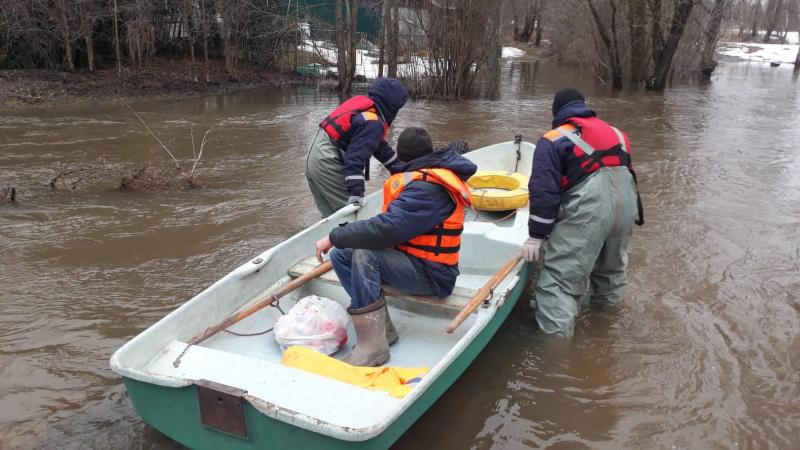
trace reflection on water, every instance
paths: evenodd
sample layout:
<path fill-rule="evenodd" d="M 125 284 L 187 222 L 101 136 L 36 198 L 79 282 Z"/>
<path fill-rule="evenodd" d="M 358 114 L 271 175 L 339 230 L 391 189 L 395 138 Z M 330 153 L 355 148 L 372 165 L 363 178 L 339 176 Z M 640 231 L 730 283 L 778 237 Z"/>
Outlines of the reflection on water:
<path fill-rule="evenodd" d="M 647 226 L 637 229 L 631 250 L 630 286 L 625 303 L 616 309 L 590 310 L 580 318 L 574 340 L 545 339 L 534 330 L 525 301 L 467 372 L 396 445 L 403 448 L 510 448 L 548 446 L 566 448 L 734 448 L 791 448 L 800 438 L 800 157 L 800 95 L 791 71 L 752 65 L 724 66 L 711 84 L 674 87 L 665 94 L 612 92 L 587 77 L 542 63 L 509 63 L 505 68 L 501 101 L 411 102 L 398 116 L 391 139 L 406 126 L 425 125 L 438 143 L 465 137 L 474 148 L 513 138 L 517 132 L 532 140 L 549 128 L 551 93 L 570 84 L 583 89 L 598 112 L 631 136 L 647 214 Z M 104 159 L 111 167 L 126 168 L 147 160 L 154 145 L 132 116 L 119 107 L 65 109 L 0 116 L 0 186 L 18 185 L 20 205 L 0 207 L 0 441 L 1 448 L 174 448 L 178 446 L 141 422 L 129 403 L 119 379 L 108 368 L 108 358 L 116 348 L 249 257 L 285 239 L 317 219 L 302 173 L 302 157 L 321 117 L 336 105 L 338 98 L 310 87 L 162 102 L 143 102 L 134 105 L 179 154 L 190 155 L 189 122 L 198 130 L 213 127 L 212 141 L 198 171 L 208 188 L 193 192 L 119 194 L 103 188 L 51 192 L 42 188 L 59 162 Z M 375 166 L 372 189 L 386 176 Z"/>

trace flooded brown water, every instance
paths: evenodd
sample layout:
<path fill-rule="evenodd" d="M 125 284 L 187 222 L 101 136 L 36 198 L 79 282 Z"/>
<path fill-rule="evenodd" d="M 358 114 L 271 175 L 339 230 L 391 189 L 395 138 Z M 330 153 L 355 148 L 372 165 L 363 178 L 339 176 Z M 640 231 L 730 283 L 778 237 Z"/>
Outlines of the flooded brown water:
<path fill-rule="evenodd" d="M 395 129 L 424 124 L 438 142 L 465 137 L 473 148 L 513 138 L 518 132 L 532 140 L 549 128 L 551 94 L 559 87 L 572 84 L 583 88 L 600 114 L 630 134 L 647 212 L 647 225 L 636 230 L 630 254 L 630 286 L 623 305 L 615 309 L 591 310 L 582 315 L 572 341 L 545 338 L 537 332 L 524 301 L 465 375 L 399 440 L 395 448 L 498 449 L 536 447 L 563 448 L 797 448 L 800 437 L 800 86 L 789 69 L 742 65 L 723 66 L 711 84 L 677 86 L 662 94 L 615 92 L 547 64 L 517 63 L 505 67 L 503 93 L 500 101 L 412 102 L 399 114 Z M 111 106 L 0 114 L 0 186 L 17 185 L 20 205 L 0 208 L 0 448 L 58 448 L 145 449 L 180 447 L 141 421 L 127 399 L 121 381 L 108 367 L 109 356 L 122 344 L 242 262 L 313 223 L 317 217 L 302 174 L 302 156 L 320 118 L 337 104 L 336 97 L 309 87 L 222 96 L 134 104 L 160 134 L 184 155 L 190 154 L 188 122 L 200 129 L 214 126 L 213 140 L 198 171 L 206 189 L 160 193 L 118 193 L 101 186 L 51 192 L 42 186 L 60 162 L 105 158 L 111 168 L 129 168 L 147 159 L 154 144 L 125 109 Z"/>

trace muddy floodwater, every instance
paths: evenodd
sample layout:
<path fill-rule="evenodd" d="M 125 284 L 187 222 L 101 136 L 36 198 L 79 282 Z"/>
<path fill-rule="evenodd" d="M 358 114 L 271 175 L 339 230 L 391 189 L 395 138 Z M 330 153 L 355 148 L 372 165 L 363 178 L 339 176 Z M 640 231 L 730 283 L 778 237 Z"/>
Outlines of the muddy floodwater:
<path fill-rule="evenodd" d="M 547 64 L 506 63 L 500 101 L 410 102 L 397 117 L 390 141 L 406 126 L 426 126 L 438 143 L 464 137 L 473 149 L 521 135 L 532 141 L 549 128 L 551 97 L 557 88 L 572 84 L 583 89 L 601 116 L 630 134 L 646 212 L 646 226 L 636 229 L 630 250 L 630 284 L 623 304 L 615 309 L 589 310 L 581 316 L 573 340 L 544 338 L 532 323 L 526 298 L 464 375 L 396 444 L 397 449 L 636 448 L 759 449 L 798 448 L 800 436 L 800 84 L 790 69 L 744 64 L 722 65 L 711 84 L 674 86 L 664 94 L 613 92 L 593 80 Z M 108 171 L 131 169 L 148 161 L 155 146 L 138 122 L 121 106 L 68 108 L 0 113 L 0 187 L 16 185 L 19 205 L 0 205 L 0 448 L 145 449 L 181 447 L 140 420 L 128 400 L 120 378 L 109 370 L 108 359 L 118 347 L 243 262 L 318 220 L 302 171 L 303 156 L 321 118 L 338 103 L 337 97 L 309 86 L 181 100 L 132 103 L 159 134 L 183 159 L 190 155 L 189 122 L 197 132 L 213 126 L 212 139 L 197 170 L 205 189 L 151 193 L 119 193 L 102 183 L 52 191 L 44 187 L 60 164 L 104 161 Z M 374 168 L 371 190 L 387 175 Z"/>

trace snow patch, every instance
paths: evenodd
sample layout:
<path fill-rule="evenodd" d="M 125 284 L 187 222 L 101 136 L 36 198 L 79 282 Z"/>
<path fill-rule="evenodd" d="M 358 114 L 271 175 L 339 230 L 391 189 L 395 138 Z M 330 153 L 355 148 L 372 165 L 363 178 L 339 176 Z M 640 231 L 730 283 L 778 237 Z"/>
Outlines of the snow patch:
<path fill-rule="evenodd" d="M 521 57 L 526 55 L 525 51 L 521 49 L 513 47 L 502 47 L 502 58 L 516 58 Z"/>
<path fill-rule="evenodd" d="M 772 44 L 729 42 L 721 42 L 717 50 L 720 54 L 749 61 L 768 63 L 775 62 L 793 64 L 797 55 L 799 46 L 796 44 Z M 792 39 L 797 42 L 797 33 L 788 33 L 791 39 L 787 39 L 787 42 Z"/>
<path fill-rule="evenodd" d="M 298 50 L 314 53 L 318 55 L 327 62 L 330 67 L 324 68 L 322 72 L 337 73 L 336 63 L 337 57 L 337 51 L 335 47 L 332 43 L 325 41 L 314 41 L 306 39 L 302 45 L 298 46 Z M 368 79 L 376 79 L 378 75 L 378 58 L 375 51 L 356 49 L 356 75 L 361 75 Z M 416 56 L 409 58 L 408 62 L 398 64 L 398 76 L 408 76 L 428 74 L 431 63 L 428 58 Z M 384 73 L 388 73 L 388 66 L 384 63 Z"/>

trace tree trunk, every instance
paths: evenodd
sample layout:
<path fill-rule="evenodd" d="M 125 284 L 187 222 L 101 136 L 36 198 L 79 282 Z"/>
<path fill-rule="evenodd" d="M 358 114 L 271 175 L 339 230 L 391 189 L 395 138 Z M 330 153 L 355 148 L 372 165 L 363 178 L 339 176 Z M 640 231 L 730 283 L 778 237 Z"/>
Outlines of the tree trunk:
<path fill-rule="evenodd" d="M 396 1 L 393 1 L 390 9 L 390 16 L 388 34 L 387 33 L 388 55 L 387 62 L 388 76 L 393 78 L 397 77 L 399 50 L 399 8 Z"/>
<path fill-rule="evenodd" d="M 794 64 L 794 72 L 796 73 L 800 72 L 800 48 L 799 46 L 798 51 Z"/>
<path fill-rule="evenodd" d="M 355 72 L 356 54 L 356 30 L 357 22 L 358 0 L 336 0 L 335 22 L 337 55 L 337 67 L 339 75 L 337 90 L 343 94 L 347 94 L 351 92 Z M 345 14 L 341 14 L 343 9 Z"/>
<path fill-rule="evenodd" d="M 81 26 L 81 30 L 84 37 L 85 44 L 86 46 L 88 70 L 93 73 L 95 69 L 93 41 L 93 19 L 90 15 L 84 0 L 80 0 L 78 4 Z"/>
<path fill-rule="evenodd" d="M 645 0 L 629 0 L 628 5 L 628 16 L 630 47 L 630 82 L 632 86 L 639 87 L 643 80 L 646 67 L 646 20 Z"/>
<path fill-rule="evenodd" d="M 739 14 L 738 41 L 744 41 L 745 25 L 746 3 L 744 0 L 740 0 Z"/>
<path fill-rule="evenodd" d="M 758 35 L 758 29 L 759 19 L 761 7 L 761 0 L 756 0 L 756 1 L 753 7 L 752 25 L 751 30 L 751 36 L 754 40 Z"/>
<path fill-rule="evenodd" d="M 67 6 L 65 0 L 59 0 L 57 4 L 58 8 L 59 20 L 64 47 L 65 57 L 68 70 L 73 71 L 75 70 L 75 68 L 72 51 L 72 43 L 70 26 Z"/>
<path fill-rule="evenodd" d="M 190 70 L 190 77 L 195 84 L 199 81 L 196 73 L 196 63 L 197 65 L 196 56 L 195 44 L 196 34 L 196 25 L 194 13 L 194 0 L 186 0 L 184 3 L 184 11 L 188 37 L 188 42 L 190 58 L 189 66 Z"/>
<path fill-rule="evenodd" d="M 382 4 L 381 23 L 381 27 L 379 33 L 379 46 L 378 77 L 383 77 L 384 73 L 385 56 L 386 50 L 387 35 L 391 6 L 391 0 L 383 0 Z"/>
<path fill-rule="evenodd" d="M 780 37 L 781 39 L 781 45 L 785 45 L 789 30 L 790 22 L 790 17 L 788 4 L 787 6 L 784 10 L 785 12 L 786 13 L 781 15 L 785 16 L 784 27 L 783 32 Z"/>
<path fill-rule="evenodd" d="M 670 28 L 666 39 L 660 34 L 661 30 L 660 25 L 656 26 L 660 21 L 660 17 L 654 17 L 654 24 L 653 29 L 658 31 L 658 36 L 654 33 L 653 37 L 654 45 L 653 57 L 654 65 L 652 73 L 648 80 L 646 87 L 651 90 L 663 90 L 666 86 L 667 79 L 669 75 L 671 64 L 684 30 L 695 4 L 695 0 L 676 0 L 673 9 Z M 660 4 L 660 0 L 652 2 Z"/>
<path fill-rule="evenodd" d="M 199 0 L 200 8 L 200 19 L 202 26 L 202 38 L 204 58 L 204 71 L 205 83 L 210 83 L 209 60 L 208 48 L 209 32 L 209 19 L 206 14 L 205 0 Z"/>
<path fill-rule="evenodd" d="M 768 6 L 766 20 L 767 18 L 767 26 L 765 36 L 763 42 L 768 43 L 771 38 L 773 33 L 777 27 L 778 21 L 783 8 L 783 0 L 771 0 Z"/>
<path fill-rule="evenodd" d="M 490 98 L 499 98 L 500 77 L 501 71 L 500 64 L 502 56 L 502 23 L 501 18 L 502 14 L 501 10 L 502 6 L 502 2 L 498 2 L 492 17 L 491 23 L 490 46 L 487 58 L 487 65 L 489 78 L 488 83 L 489 89 L 486 95 Z"/>
<path fill-rule="evenodd" d="M 535 29 L 534 46 L 539 48 L 541 41 L 543 32 L 544 16 L 544 4 L 541 0 L 537 0 L 536 7 L 537 11 L 536 30 Z"/>
<path fill-rule="evenodd" d="M 195 43 L 193 35 L 190 35 L 189 41 L 190 61 L 190 76 L 193 82 L 196 83 L 198 82 L 198 78 L 196 74 L 196 60 Z"/>
<path fill-rule="evenodd" d="M 618 50 L 616 28 L 616 4 L 611 0 L 609 2 L 612 10 L 610 32 L 604 26 L 594 3 L 592 0 L 586 0 L 590 10 L 599 35 L 606 49 L 609 56 L 609 61 L 612 73 L 612 86 L 616 89 L 621 89 L 623 86 L 623 75 Z"/>
<path fill-rule="evenodd" d="M 794 65 L 794 69 L 793 71 L 796 77 L 800 72 L 800 47 L 798 47 L 798 53 L 797 53 Z M 796 19 L 797 17 L 798 22 L 800 22 L 800 9 L 798 9 Z M 800 33 L 799 32 L 798 37 L 800 37 Z"/>
<path fill-rule="evenodd" d="M 117 0 L 113 0 L 113 19 L 114 39 L 115 51 L 116 63 L 118 71 L 118 75 L 122 76 L 121 75 L 122 69 L 122 59 L 120 46 L 118 26 L 118 15 Z"/>
<path fill-rule="evenodd" d="M 349 74 L 350 84 L 346 92 L 349 93 L 351 89 L 352 84 L 355 74 L 357 50 L 356 52 L 358 9 L 359 7 L 358 0 L 351 0 L 349 7 L 349 45 L 349 55 L 348 53 L 350 76 Z"/>
<path fill-rule="evenodd" d="M 715 0 L 713 6 L 710 20 L 705 30 L 703 46 L 701 56 L 700 69 L 702 76 L 706 79 L 710 79 L 711 75 L 715 69 L 717 63 L 714 58 L 716 46 L 718 40 L 724 13 L 728 6 L 730 0 Z"/>
<path fill-rule="evenodd" d="M 537 4 L 541 0 L 525 0 L 525 10 L 524 15 L 521 20 L 518 14 L 515 18 L 515 28 L 513 38 L 514 41 L 519 42 L 526 43 L 530 41 L 530 39 L 534 32 L 537 20 L 538 13 L 537 8 Z M 522 28 L 518 27 L 520 23 L 522 23 Z"/>

